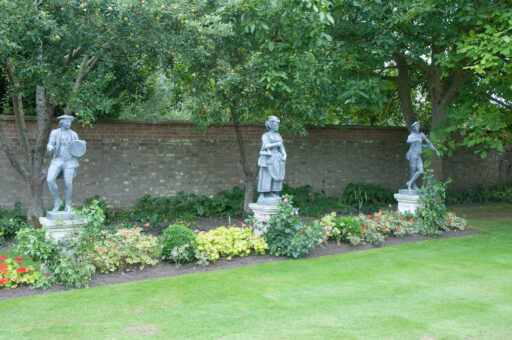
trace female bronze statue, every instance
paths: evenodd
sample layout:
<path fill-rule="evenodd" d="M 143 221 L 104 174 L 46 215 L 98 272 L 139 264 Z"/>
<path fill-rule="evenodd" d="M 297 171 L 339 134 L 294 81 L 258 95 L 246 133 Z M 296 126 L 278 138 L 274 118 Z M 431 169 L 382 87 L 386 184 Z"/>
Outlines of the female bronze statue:
<path fill-rule="evenodd" d="M 257 203 L 263 205 L 278 205 L 280 198 L 279 193 L 282 189 L 283 182 L 285 175 L 285 163 L 287 157 L 282 138 L 278 132 L 279 124 L 279 119 L 274 116 L 270 116 L 266 122 L 265 125 L 269 131 L 263 134 L 262 139 L 262 146 L 260 152 L 260 156 L 258 160 L 259 172 L 259 177 L 257 189 L 260 194 Z"/>

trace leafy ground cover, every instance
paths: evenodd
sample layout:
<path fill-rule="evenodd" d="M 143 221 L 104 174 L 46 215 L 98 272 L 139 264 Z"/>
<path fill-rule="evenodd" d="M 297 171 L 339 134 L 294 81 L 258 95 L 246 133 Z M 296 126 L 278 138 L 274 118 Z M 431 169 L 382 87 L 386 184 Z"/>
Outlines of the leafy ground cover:
<path fill-rule="evenodd" d="M 509 322 L 512 318 L 512 251 L 512 205 L 490 205 L 456 209 L 457 213 L 467 216 L 470 227 L 482 232 L 478 235 L 414 243 L 329 256 L 269 263 L 220 271 L 201 273 L 8 300 L 0 303 L 4 317 L 3 338 L 131 338 L 135 337 L 168 338 L 322 338 L 394 338 L 456 339 L 471 338 L 502 339 L 512 337 L 512 329 Z"/>

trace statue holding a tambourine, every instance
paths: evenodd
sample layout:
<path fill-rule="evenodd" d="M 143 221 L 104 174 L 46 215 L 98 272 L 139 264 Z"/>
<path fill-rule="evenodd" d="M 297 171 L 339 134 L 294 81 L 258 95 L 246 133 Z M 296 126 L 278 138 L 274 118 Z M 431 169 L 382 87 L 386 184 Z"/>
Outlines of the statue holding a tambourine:
<path fill-rule="evenodd" d="M 86 148 L 86 142 L 78 139 L 78 134 L 70 129 L 74 117 L 67 115 L 58 116 L 60 128 L 51 131 L 50 137 L 47 146 L 47 152 L 53 155 L 47 174 L 47 180 L 50 191 L 55 200 L 52 212 L 58 212 L 60 207 L 63 203 L 59 195 L 59 190 L 55 179 L 62 178 L 65 184 L 64 196 L 65 200 L 65 211 L 70 213 L 72 209 L 71 205 L 72 187 L 73 178 L 76 176 L 77 169 L 79 165 L 77 158 L 85 154 Z"/>

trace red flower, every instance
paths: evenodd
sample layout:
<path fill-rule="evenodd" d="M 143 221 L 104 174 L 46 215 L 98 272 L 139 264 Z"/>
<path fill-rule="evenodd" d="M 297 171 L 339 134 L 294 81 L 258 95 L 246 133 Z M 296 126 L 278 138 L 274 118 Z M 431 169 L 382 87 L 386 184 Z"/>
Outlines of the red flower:
<path fill-rule="evenodd" d="M 8 254 L 4 254 L 4 255 L 0 257 L 0 261 L 3 261 L 7 255 Z"/>
<path fill-rule="evenodd" d="M 120 247 L 116 244 L 113 246 L 116 248 Z"/>
<path fill-rule="evenodd" d="M 0 273 L 5 274 L 9 272 L 10 271 L 6 269 L 0 271 L 2 272 Z"/>
<path fill-rule="evenodd" d="M 144 224 L 145 227 L 149 227 L 150 225 L 150 223 L 148 222 Z"/>
<path fill-rule="evenodd" d="M 364 227 L 367 227 L 367 224 L 364 224 Z"/>
<path fill-rule="evenodd" d="M 396 230 L 399 231 L 400 229 L 400 227 L 396 227 Z"/>
<path fill-rule="evenodd" d="M 22 273 L 26 272 L 26 268 L 22 267 L 18 268 L 17 271 L 18 273 Z"/>
<path fill-rule="evenodd" d="M 9 278 L 5 277 L 1 277 L 3 278 L 0 278 L 0 284 L 5 284 L 9 282 Z"/>
<path fill-rule="evenodd" d="M 383 232 L 387 232 L 387 228 L 385 227 L 383 227 L 382 230 Z"/>
<path fill-rule="evenodd" d="M 370 219 L 372 218 L 372 215 L 367 215 L 367 218 Z"/>
<path fill-rule="evenodd" d="M 7 265 L 7 263 L 3 262 L 5 263 L 0 264 L 0 270 L 5 269 Z"/>
<path fill-rule="evenodd" d="M 364 233 L 365 232 L 365 228 L 363 228 L 360 230 Z M 366 225 L 365 224 L 365 226 L 366 226 Z"/>
<path fill-rule="evenodd" d="M 451 218 L 448 218 L 449 223 L 451 220 Z M 0 258 L 0 260 L 1 260 L 1 259 Z"/>
<path fill-rule="evenodd" d="M 379 209 L 379 212 L 383 212 L 383 209 Z"/>
<path fill-rule="evenodd" d="M 20 257 L 13 259 L 17 262 L 22 262 L 22 258 Z"/>
<path fill-rule="evenodd" d="M 94 239 L 91 237 L 88 239 L 91 241 Z"/>
<path fill-rule="evenodd" d="M 127 232 L 125 232 L 125 236 L 129 236 L 129 233 Z"/>
<path fill-rule="evenodd" d="M 140 227 L 136 227 L 136 230 L 139 231 L 140 231 Z"/>
<path fill-rule="evenodd" d="M 119 225 L 123 226 L 126 224 L 122 223 Z"/>
<path fill-rule="evenodd" d="M 50 275 L 46 275 L 45 279 L 46 277 L 46 279 L 50 278 Z"/>
<path fill-rule="evenodd" d="M 102 248 L 99 248 L 98 251 L 100 253 L 104 252 L 103 251 Z"/>
<path fill-rule="evenodd" d="M 414 220 L 412 218 L 408 221 L 412 223 Z"/>
<path fill-rule="evenodd" d="M 398 216 L 398 212 L 397 212 L 392 213 L 396 216 L 397 214 Z"/>

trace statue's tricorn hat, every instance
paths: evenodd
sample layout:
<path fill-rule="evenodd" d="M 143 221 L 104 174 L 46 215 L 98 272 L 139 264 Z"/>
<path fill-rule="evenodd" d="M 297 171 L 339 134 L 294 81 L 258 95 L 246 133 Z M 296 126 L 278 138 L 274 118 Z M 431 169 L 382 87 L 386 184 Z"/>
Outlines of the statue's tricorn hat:
<path fill-rule="evenodd" d="M 59 121 L 63 119 L 70 119 L 72 122 L 74 119 L 74 117 L 69 115 L 62 115 L 56 118 L 59 120 Z"/>
<path fill-rule="evenodd" d="M 411 123 L 410 129 L 412 130 L 415 126 L 419 126 L 419 124 L 417 121 L 415 122 L 412 124 Z"/>

